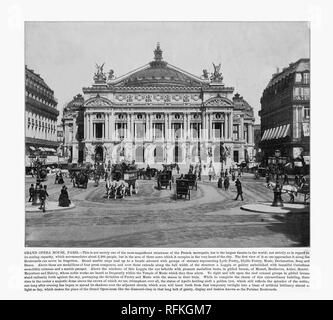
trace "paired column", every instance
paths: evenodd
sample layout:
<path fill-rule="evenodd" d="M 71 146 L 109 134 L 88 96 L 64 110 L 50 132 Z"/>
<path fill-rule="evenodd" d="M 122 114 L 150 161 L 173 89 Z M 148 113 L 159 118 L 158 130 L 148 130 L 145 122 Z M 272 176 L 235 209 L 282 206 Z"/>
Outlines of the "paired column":
<path fill-rule="evenodd" d="M 149 114 L 149 121 L 150 131 L 149 140 L 152 140 L 153 138 L 153 131 L 152 118 L 152 114 Z"/>
<path fill-rule="evenodd" d="M 127 121 L 126 136 L 126 140 L 127 140 L 129 139 L 131 135 L 130 128 L 130 114 L 127 114 Z"/>
<path fill-rule="evenodd" d="M 167 115 L 165 112 L 164 117 L 164 139 L 168 139 L 168 134 L 167 136 L 168 132 L 168 124 L 167 119 Z"/>
<path fill-rule="evenodd" d="M 233 121 L 232 114 L 233 113 L 229 112 L 229 139 L 232 139 L 233 131 Z"/>
<path fill-rule="evenodd" d="M 114 113 L 112 110 L 112 112 L 109 118 L 111 118 L 108 120 L 111 120 L 110 127 L 111 134 L 110 137 L 113 141 L 114 140 L 115 134 L 115 122 Z"/>

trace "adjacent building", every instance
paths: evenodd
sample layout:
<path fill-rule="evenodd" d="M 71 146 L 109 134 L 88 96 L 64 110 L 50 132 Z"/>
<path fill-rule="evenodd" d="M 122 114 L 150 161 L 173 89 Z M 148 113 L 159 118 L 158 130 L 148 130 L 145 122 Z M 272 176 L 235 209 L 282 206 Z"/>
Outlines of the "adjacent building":
<path fill-rule="evenodd" d="M 91 86 L 83 88 L 83 96 L 76 96 L 64 112 L 64 127 L 65 145 L 73 162 L 88 162 L 101 161 L 114 163 L 123 160 L 136 161 L 139 165 L 169 163 L 177 163 L 181 166 L 200 163 L 205 167 L 213 166 L 218 173 L 222 165 L 227 168 L 241 162 L 252 161 L 254 144 L 253 133 L 254 116 L 252 108 L 241 95 L 234 93 L 234 88 L 224 85 L 221 70 L 221 64 L 215 65 L 213 73 L 203 70 L 203 76 L 196 76 L 164 61 L 159 43 L 154 52 L 154 59 L 146 65 L 119 77 L 115 77 L 112 69 L 106 75 L 103 70 L 104 65 L 98 66 Z"/>
<path fill-rule="evenodd" d="M 262 160 L 261 157 L 262 154 L 260 146 L 261 138 L 261 125 L 259 124 L 254 124 L 254 128 L 253 126 L 254 132 L 254 146 L 255 160 L 257 163 L 261 163 Z"/>
<path fill-rule="evenodd" d="M 26 66 L 25 69 L 25 135 L 26 157 L 26 166 L 30 166 L 32 157 L 35 156 L 41 152 L 43 152 L 46 157 L 45 162 L 50 163 L 56 162 L 55 157 L 58 145 L 57 136 L 57 119 L 59 112 L 57 109 L 57 101 L 54 96 L 54 91 L 47 85 L 42 77 Z"/>
<path fill-rule="evenodd" d="M 258 112 L 261 119 L 261 139 L 260 146 L 264 154 L 264 159 L 274 155 L 275 150 L 281 150 L 281 156 L 287 157 L 290 162 L 294 164 L 301 161 L 305 164 L 309 164 L 310 140 L 310 59 L 300 59 L 299 60 L 273 75 L 267 86 L 263 92 L 261 100 L 261 110 Z"/>

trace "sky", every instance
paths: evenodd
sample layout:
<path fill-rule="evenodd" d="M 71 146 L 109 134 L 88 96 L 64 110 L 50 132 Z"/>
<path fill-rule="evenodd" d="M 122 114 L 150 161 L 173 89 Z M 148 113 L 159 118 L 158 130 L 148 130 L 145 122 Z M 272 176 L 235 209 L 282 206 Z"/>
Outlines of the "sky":
<path fill-rule="evenodd" d="M 54 92 L 57 99 L 59 112 L 77 94 L 82 92 L 82 88 L 92 85 L 95 63 L 105 63 L 104 72 L 113 69 L 117 78 L 153 60 L 153 52 L 158 41 L 162 49 L 164 61 L 200 77 L 204 68 L 213 73 L 213 63 L 222 65 L 223 84 L 234 88 L 254 109 L 256 123 L 259 123 L 260 98 L 264 89 L 277 68 L 281 69 L 301 58 L 310 58 L 310 30 L 307 22 L 25 22 L 25 64 L 39 74 Z"/>

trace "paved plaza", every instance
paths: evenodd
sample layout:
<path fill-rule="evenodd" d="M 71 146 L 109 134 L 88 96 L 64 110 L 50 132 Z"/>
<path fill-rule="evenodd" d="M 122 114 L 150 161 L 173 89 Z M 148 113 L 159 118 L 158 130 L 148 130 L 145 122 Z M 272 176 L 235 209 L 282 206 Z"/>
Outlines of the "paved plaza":
<path fill-rule="evenodd" d="M 73 207 L 62 210 L 54 210 L 54 204 L 58 199 L 60 193 L 61 185 L 54 185 L 54 177 L 50 176 L 47 181 L 49 197 L 46 213 L 30 209 L 31 204 L 27 204 L 26 217 L 26 246 L 33 247 L 189 247 L 199 247 L 203 248 L 216 247 L 278 247 L 305 246 L 309 245 L 308 214 L 299 210 L 296 216 L 279 211 L 270 213 L 256 212 L 241 209 L 241 206 L 257 204 L 261 205 L 273 200 L 273 191 L 266 189 L 264 180 L 255 180 L 252 175 L 245 175 L 241 179 L 243 185 L 244 201 L 235 201 L 236 189 L 232 181 L 228 191 L 217 188 L 217 183 L 205 180 L 198 183 L 198 190 L 191 191 L 191 200 L 175 199 L 174 184 L 171 190 L 158 190 L 156 180 L 139 180 L 139 194 L 117 200 L 105 198 L 105 184 L 102 180 L 97 188 L 93 182 L 89 182 L 87 189 L 74 188 L 67 177 L 65 181 Z M 26 177 L 26 196 L 29 186 L 35 181 L 30 177 Z M 303 198 L 299 197 L 295 201 L 301 203 Z M 290 198 L 284 195 L 285 202 Z"/>

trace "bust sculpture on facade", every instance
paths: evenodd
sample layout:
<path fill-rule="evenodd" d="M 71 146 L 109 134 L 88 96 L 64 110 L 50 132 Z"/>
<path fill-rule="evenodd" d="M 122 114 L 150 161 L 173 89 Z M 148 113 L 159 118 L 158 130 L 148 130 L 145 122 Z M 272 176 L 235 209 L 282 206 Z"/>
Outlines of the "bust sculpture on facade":
<path fill-rule="evenodd" d="M 203 78 L 208 80 L 209 79 L 209 75 L 207 69 L 203 69 L 203 75 L 202 76 Z"/>
<path fill-rule="evenodd" d="M 115 78 L 114 74 L 114 70 L 110 69 L 108 73 L 108 80 L 111 80 Z"/>

